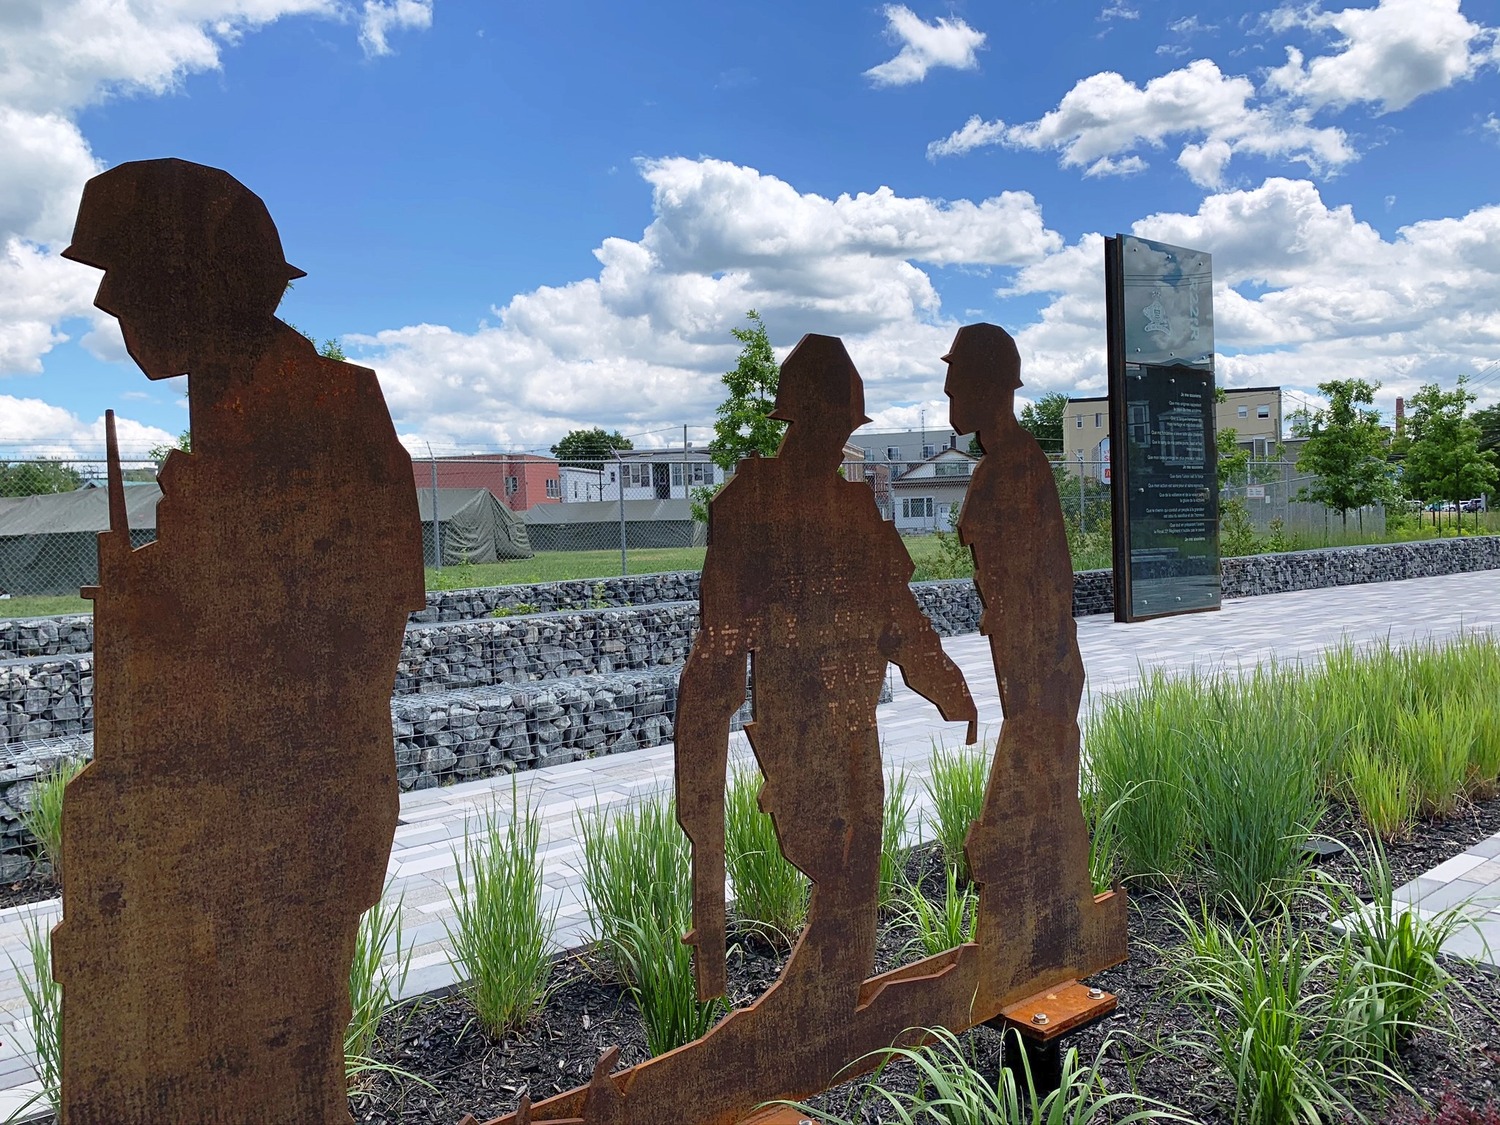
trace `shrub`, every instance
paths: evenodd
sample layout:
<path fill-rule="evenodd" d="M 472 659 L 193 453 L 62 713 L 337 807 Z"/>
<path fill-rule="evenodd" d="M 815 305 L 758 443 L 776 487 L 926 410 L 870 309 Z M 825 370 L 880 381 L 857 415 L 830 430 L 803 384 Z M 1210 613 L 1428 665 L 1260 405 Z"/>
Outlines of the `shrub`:
<path fill-rule="evenodd" d="M 1198 1026 L 1176 1036 L 1168 1048 L 1196 1053 L 1230 1081 L 1235 1091 L 1232 1120 L 1278 1125 L 1336 1119 L 1355 1111 L 1347 1093 L 1353 1087 L 1377 1088 L 1399 1077 L 1379 1060 L 1365 1059 L 1363 1028 L 1351 1033 L 1347 1013 L 1366 993 L 1354 960 L 1345 954 L 1317 952 L 1312 932 L 1299 929 L 1284 904 L 1274 917 L 1254 919 L 1242 909 L 1233 927 L 1206 912 L 1197 917 L 1181 903 L 1174 921 L 1185 941 L 1178 947 L 1162 951 L 1177 981 L 1173 1001 L 1186 1004 L 1197 1016 Z"/>
<path fill-rule="evenodd" d="M 345 1035 L 345 1070 L 351 1081 L 358 1075 L 372 1068 L 370 1057 L 382 1017 L 395 1006 L 409 970 L 411 950 L 403 948 L 401 916 L 404 896 L 392 904 L 384 898 L 363 915 L 357 932 L 354 957 L 350 969 L 349 985 L 352 1013 Z M 388 950 L 393 956 L 393 970 L 382 971 L 382 962 Z"/>
<path fill-rule="evenodd" d="M 1144 882 L 1171 883 L 1184 872 L 1189 845 L 1193 836 L 1187 772 L 1182 733 L 1194 714 L 1203 710 L 1197 677 L 1173 680 L 1154 669 L 1136 689 L 1108 697 L 1091 711 L 1087 726 L 1088 795 L 1097 814 L 1111 809 L 1111 848 L 1124 875 Z"/>
<path fill-rule="evenodd" d="M 689 842 L 675 820 L 675 801 L 661 794 L 626 809 L 611 812 L 598 807 L 576 820 L 581 846 L 583 901 L 595 936 L 624 979 L 628 972 L 620 954 L 625 942 L 624 929 L 631 924 L 650 931 L 685 933 L 691 924 L 691 864 Z"/>
<path fill-rule="evenodd" d="M 1254 912 L 1268 897 L 1296 885 L 1311 860 L 1304 845 L 1323 812 L 1316 771 L 1299 736 L 1276 711 L 1254 715 L 1245 708 L 1225 708 L 1225 719 L 1209 726 L 1211 740 L 1194 759 L 1196 776 L 1190 792 L 1210 892 L 1222 902 L 1240 902 Z"/>
<path fill-rule="evenodd" d="M 680 940 L 691 925 L 691 863 L 689 842 L 675 820 L 675 801 L 662 795 L 613 814 L 598 808 L 579 820 L 586 908 L 595 934 L 635 1000 L 646 1026 L 648 1049 L 655 1056 L 703 1035 L 724 1008 L 720 1001 L 698 1002 L 691 949 Z"/>
<path fill-rule="evenodd" d="M 803 927 L 806 915 L 809 883 L 806 877 L 783 856 L 771 817 L 759 809 L 758 797 L 762 779 L 758 770 L 746 769 L 733 772 L 726 796 L 726 825 L 725 848 L 726 871 L 734 890 L 736 915 L 743 927 L 782 948 L 789 947 Z"/>
<path fill-rule="evenodd" d="M 1468 708 L 1451 703 L 1439 711 L 1427 706 L 1398 716 L 1395 734 L 1396 758 L 1414 777 L 1422 808 L 1434 816 L 1445 817 L 1453 815 L 1466 782 L 1475 729 L 1472 714 Z"/>
<path fill-rule="evenodd" d="M 474 1006 L 482 1026 L 497 1036 L 523 1024 L 546 997 L 551 965 L 549 946 L 556 909 L 543 907 L 542 869 L 539 857 L 540 821 L 529 805 L 519 807 L 513 787 L 511 817 L 503 823 L 493 808 L 486 814 L 479 832 L 466 835 L 458 865 L 457 888 L 448 892 L 455 920 L 444 923 L 452 950 L 449 958 L 464 982 L 463 989 Z"/>
<path fill-rule="evenodd" d="M 1121 1125 L 1148 1120 L 1190 1121 L 1171 1107 L 1133 1093 L 1110 1092 L 1099 1068 L 1114 1044 L 1106 1038 L 1092 1064 L 1083 1066 L 1077 1048 L 1069 1049 L 1062 1058 L 1060 1087 L 1039 1096 L 1028 1064 L 1022 1066 L 1026 1090 L 1024 1098 L 1012 1070 L 1002 1070 L 997 1080 L 986 1076 L 977 1060 L 951 1031 L 939 1028 L 924 1033 L 933 1042 L 919 1047 L 889 1049 L 876 1055 L 880 1060 L 871 1082 L 860 1086 L 842 1116 L 820 1109 L 817 1116 L 831 1125 L 851 1125 L 872 1120 L 912 1125 L 1089 1125 L 1093 1122 L 1117 1121 Z M 882 1085 L 882 1076 L 888 1065 L 905 1062 L 915 1070 L 917 1082 L 913 1091 Z M 798 1110 L 813 1116 L 804 1106 Z"/>
<path fill-rule="evenodd" d="M 909 775 L 904 769 L 895 771 L 887 776 L 883 808 L 879 900 L 880 909 L 885 909 L 895 902 L 900 892 L 905 866 L 911 850 L 907 835 L 907 826 L 915 798 L 909 793 Z"/>
<path fill-rule="evenodd" d="M 60 1095 L 62 1022 L 61 987 L 51 975 L 50 931 L 29 916 L 25 923 L 25 939 L 31 962 L 30 973 L 20 969 L 12 959 L 11 966 L 21 990 L 30 1016 L 36 1051 L 35 1069 L 42 1089 L 12 1116 L 17 1116 L 38 1101 L 43 1101 L 56 1113 L 60 1111 Z"/>
<path fill-rule="evenodd" d="M 1418 796 L 1415 783 L 1409 770 L 1399 762 L 1387 760 L 1366 746 L 1356 746 L 1345 758 L 1346 779 L 1349 791 L 1365 825 L 1382 839 L 1391 840 L 1405 835 L 1414 823 L 1418 806 Z"/>
<path fill-rule="evenodd" d="M 945 864 L 955 869 L 966 882 L 969 876 L 964 846 L 970 827 L 982 814 L 991 754 L 983 747 L 951 749 L 935 745 L 931 759 L 930 773 L 924 784 L 932 809 L 932 826 L 934 838 L 940 843 Z"/>
<path fill-rule="evenodd" d="M 1347 1009 L 1350 1031 L 1363 1036 L 1367 1051 L 1379 1059 L 1392 1053 L 1431 1017 L 1452 1026 L 1447 994 L 1454 980 L 1437 959 L 1445 940 L 1470 923 L 1459 906 L 1428 917 L 1395 901 L 1392 877 L 1381 845 L 1369 841 L 1370 859 L 1361 864 L 1358 880 L 1369 890 L 1370 902 L 1366 904 L 1349 884 L 1324 879 L 1330 915 L 1336 917 L 1348 946 L 1358 960 L 1357 974 L 1369 988 Z"/>
<path fill-rule="evenodd" d="M 1474 735 L 1467 776 L 1467 787 L 1474 798 L 1483 799 L 1495 795 L 1500 777 L 1500 706 L 1480 707 L 1474 715 Z M 1500 687 L 1483 697 L 1493 701 L 1500 698 Z"/>
<path fill-rule="evenodd" d="M 681 941 L 682 929 L 657 927 L 628 919 L 619 926 L 615 956 L 623 962 L 627 988 L 636 1002 L 645 1026 L 648 1051 L 653 1057 L 672 1050 L 705 1034 L 727 1007 L 719 997 L 703 1003 L 698 1000 L 691 948 Z"/>
<path fill-rule="evenodd" d="M 970 883 L 960 887 L 956 870 L 945 864 L 945 893 L 940 903 L 929 900 L 918 885 L 906 883 L 903 890 L 904 905 L 899 918 L 914 930 L 914 936 L 908 943 L 908 950 L 914 948 L 925 956 L 933 956 L 967 942 L 973 933 L 974 917 L 978 902 L 978 892 Z"/>
<path fill-rule="evenodd" d="M 22 822 L 39 844 L 42 855 L 51 867 L 55 879 L 60 886 L 63 880 L 62 857 L 62 809 L 65 787 L 88 764 L 81 760 L 63 759 L 53 765 L 50 771 L 38 780 L 31 794 L 30 806 L 21 812 Z"/>

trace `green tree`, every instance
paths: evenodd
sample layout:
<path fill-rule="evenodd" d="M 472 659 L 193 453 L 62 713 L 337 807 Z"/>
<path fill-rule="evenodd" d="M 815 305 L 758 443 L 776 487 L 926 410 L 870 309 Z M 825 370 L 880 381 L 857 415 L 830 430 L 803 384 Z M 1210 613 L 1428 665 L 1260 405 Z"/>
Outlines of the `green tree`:
<path fill-rule="evenodd" d="M 1053 457 L 1061 456 L 1064 449 L 1064 421 L 1069 400 L 1066 394 L 1054 391 L 1046 393 L 1034 402 L 1026 405 L 1019 416 L 1020 425 L 1031 433 L 1045 453 Z"/>
<path fill-rule="evenodd" d="M 785 423 L 770 418 L 779 384 L 779 370 L 764 322 L 753 308 L 746 313 L 751 326 L 733 328 L 730 333 L 743 345 L 734 369 L 724 374 L 722 381 L 729 393 L 716 410 L 715 435 L 708 446 L 712 459 L 723 470 L 732 471 L 741 459 L 754 454 L 769 456 L 775 453 L 785 429 Z"/>
<path fill-rule="evenodd" d="M 1346 528 L 1348 511 L 1394 499 L 1395 489 L 1387 454 L 1387 435 L 1373 406 L 1373 397 L 1380 384 L 1356 378 L 1320 382 L 1319 391 L 1329 399 L 1329 407 L 1300 416 L 1296 424 L 1308 438 L 1299 457 L 1297 468 L 1316 477 L 1312 484 L 1299 489 L 1294 499 L 1321 503 L 1340 514 Z"/>
<path fill-rule="evenodd" d="M 1458 502 L 1494 488 L 1497 479 L 1496 452 L 1480 448 L 1481 428 L 1466 410 L 1476 397 L 1467 387 L 1467 376 L 1460 376 L 1455 390 L 1444 392 L 1435 384 L 1424 385 L 1411 399 L 1406 428 L 1407 444 L 1403 480 L 1411 495 L 1422 501 Z"/>
<path fill-rule="evenodd" d="M 327 338 L 317 349 L 320 355 L 325 358 L 343 362 L 347 362 L 347 357 L 342 349 L 340 341 L 336 338 Z M 316 345 L 316 341 L 312 334 L 287 321 L 287 325 Z M 289 283 L 288 289 L 292 288 Z"/>
<path fill-rule="evenodd" d="M 191 431 L 186 429 L 179 434 L 175 445 L 165 444 L 165 443 L 152 447 L 148 452 L 148 458 L 158 463 L 164 462 L 170 452 L 175 449 L 191 453 Z"/>
<path fill-rule="evenodd" d="M 0 462 L 0 497 L 17 497 L 66 492 L 82 487 L 84 481 L 82 475 L 71 466 L 55 460 L 40 460 L 36 461 Z"/>
<path fill-rule="evenodd" d="M 615 450 L 633 450 L 633 442 L 618 431 L 607 432 L 598 426 L 588 429 L 580 429 L 571 431 L 550 448 L 561 464 L 599 469 L 601 462 L 612 460 Z"/>
<path fill-rule="evenodd" d="M 769 457 L 775 453 L 787 424 L 768 417 L 774 407 L 780 373 L 764 322 L 755 309 L 747 311 L 748 326 L 731 329 L 732 336 L 743 345 L 735 367 L 721 378 L 729 394 L 716 410 L 714 436 L 709 445 L 709 453 L 716 466 L 731 473 L 741 459 L 756 454 Z M 707 505 L 722 485 L 696 487 L 691 494 L 693 516 L 697 521 L 707 522 Z"/>
<path fill-rule="evenodd" d="M 1483 451 L 1488 451 L 1500 456 L 1500 402 L 1476 411 L 1470 416 L 1479 430 L 1478 447 Z"/>

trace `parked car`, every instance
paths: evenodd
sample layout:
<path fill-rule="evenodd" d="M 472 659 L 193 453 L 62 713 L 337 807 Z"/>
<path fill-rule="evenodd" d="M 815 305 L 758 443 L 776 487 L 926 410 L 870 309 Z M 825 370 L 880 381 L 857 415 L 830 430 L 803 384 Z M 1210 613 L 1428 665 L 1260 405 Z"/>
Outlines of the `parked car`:
<path fill-rule="evenodd" d="M 1461 506 L 1461 510 L 1465 512 L 1481 512 L 1487 510 L 1485 497 L 1476 497 L 1462 502 Z"/>

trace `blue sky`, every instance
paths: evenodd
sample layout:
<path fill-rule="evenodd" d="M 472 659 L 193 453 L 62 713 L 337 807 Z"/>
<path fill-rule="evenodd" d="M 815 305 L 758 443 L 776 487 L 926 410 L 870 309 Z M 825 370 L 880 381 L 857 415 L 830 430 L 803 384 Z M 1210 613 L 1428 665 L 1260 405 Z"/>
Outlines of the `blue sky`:
<path fill-rule="evenodd" d="M 746 308 L 760 309 L 781 352 L 807 330 L 841 335 L 866 379 L 869 411 L 884 428 L 944 418 L 941 356 L 959 323 L 991 319 L 1017 334 L 1028 393 L 1102 390 L 1104 341 L 1101 235 L 1126 231 L 1212 252 L 1221 380 L 1230 386 L 1277 383 L 1314 402 L 1318 381 L 1351 375 L 1381 380 L 1380 406 L 1424 383 L 1475 374 L 1482 403 L 1500 392 L 1500 39 L 1500 0 L 1381 0 L 1346 6 L 1111 1 L 974 4 L 738 3 L 443 0 L 10 0 L 0 10 L 0 452 L 88 453 L 99 445 L 103 410 L 119 412 L 125 445 L 143 449 L 186 425 L 180 385 L 148 383 L 124 355 L 114 324 L 90 308 L 98 273 L 60 259 L 85 179 L 119 161 L 169 155 L 227 168 L 268 202 L 290 260 L 305 270 L 280 315 L 378 370 L 401 435 L 422 450 L 544 449 L 573 426 L 616 427 L 646 445 L 705 437 Z"/>

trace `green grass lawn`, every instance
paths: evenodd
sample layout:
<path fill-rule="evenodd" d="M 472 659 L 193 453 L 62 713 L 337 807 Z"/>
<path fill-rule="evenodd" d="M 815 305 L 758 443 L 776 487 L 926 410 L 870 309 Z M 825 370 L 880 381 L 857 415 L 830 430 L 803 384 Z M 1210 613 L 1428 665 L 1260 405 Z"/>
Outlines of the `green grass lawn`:
<path fill-rule="evenodd" d="M 483 564 L 468 564 L 444 568 L 440 571 L 430 567 L 425 570 L 428 590 L 455 589 L 611 577 L 621 574 L 621 557 L 618 549 L 607 550 L 538 552 L 531 558 Z M 701 570 L 705 553 L 704 547 L 634 549 L 628 552 L 628 572 L 638 574 Z"/>
<path fill-rule="evenodd" d="M 533 558 L 486 564 L 472 564 L 426 570 L 427 589 L 455 589 L 609 577 L 621 574 L 619 550 L 607 550 L 538 552 Z M 1315 540 L 1298 537 L 1291 543 L 1294 549 L 1451 537 L 1456 534 L 1453 514 L 1445 514 L 1435 527 L 1431 513 L 1424 513 L 1419 527 L 1414 521 L 1385 535 L 1361 534 L 1356 527 Z M 637 574 L 702 570 L 705 547 L 635 549 L 628 552 L 628 573 Z M 0 618 L 92 613 L 92 602 L 68 595 L 14 597 L 0 601 Z M 937 536 L 906 537 L 903 541 L 916 566 L 917 579 L 933 576 L 942 560 Z M 1109 567 L 1108 539 L 1100 536 L 1097 543 L 1086 541 L 1074 546 L 1083 553 L 1074 559 L 1075 570 Z M 1489 534 L 1500 533 L 1500 511 L 1479 515 L 1480 530 Z M 1475 515 L 1464 514 L 1464 534 L 1474 534 Z"/>
<path fill-rule="evenodd" d="M 74 595 L 41 595 L 16 597 L 0 600 L 0 618 L 13 618 L 39 616 L 53 616 L 92 613 L 93 603 Z"/>

